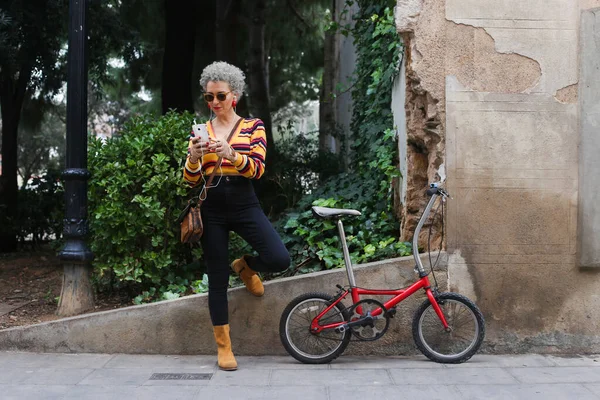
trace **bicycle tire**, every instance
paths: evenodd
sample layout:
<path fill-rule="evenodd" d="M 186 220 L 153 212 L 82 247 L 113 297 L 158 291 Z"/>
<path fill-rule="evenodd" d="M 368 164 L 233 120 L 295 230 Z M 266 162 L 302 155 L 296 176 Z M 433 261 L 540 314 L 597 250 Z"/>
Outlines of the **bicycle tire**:
<path fill-rule="evenodd" d="M 485 323 L 484 318 L 480 310 L 471 300 L 464 296 L 457 293 L 448 292 L 437 295 L 437 300 L 440 305 L 449 325 L 454 329 L 450 332 L 446 332 L 432 306 L 428 299 L 418 308 L 414 315 L 412 328 L 414 341 L 419 351 L 431 360 L 440 363 L 457 364 L 462 363 L 470 359 L 479 349 L 483 341 L 485 334 Z M 450 341 L 450 335 L 456 332 L 456 327 L 452 326 L 462 313 L 456 315 L 448 310 L 451 304 L 460 304 L 470 311 L 470 316 L 474 326 L 473 332 L 473 338 L 466 348 L 455 354 L 444 354 L 440 351 L 433 348 L 432 344 L 427 341 L 424 332 L 424 321 L 430 314 L 425 313 L 433 313 L 433 317 L 430 317 L 433 330 L 441 336 L 448 335 L 446 343 Z M 433 321 L 437 320 L 437 326 Z"/>
<path fill-rule="evenodd" d="M 330 338 L 325 338 L 323 332 L 319 334 L 311 334 L 310 327 L 311 320 L 323 310 L 332 304 L 333 296 L 323 293 L 312 292 L 300 295 L 292 300 L 287 306 L 281 316 L 279 329 L 281 342 L 288 353 L 297 360 L 306 364 L 323 364 L 331 362 L 344 352 L 350 341 L 352 335 L 349 329 L 342 333 L 336 334 L 340 339 Z M 297 311 L 301 313 L 311 312 L 310 317 L 302 318 L 306 324 L 306 335 L 302 335 L 303 327 L 299 325 L 296 329 L 300 334 L 307 338 L 303 344 L 291 334 L 292 328 L 291 318 Z M 308 344 L 308 339 L 312 338 L 318 341 L 320 336 L 327 341 L 324 343 L 335 343 L 334 347 L 327 349 L 321 355 L 317 351 L 313 354 L 308 353 L 305 348 Z M 336 320 L 342 321 L 347 321 L 348 314 L 346 309 L 340 301 L 329 313 L 335 310 L 333 314 L 326 318 L 337 317 Z M 318 312 L 312 312 L 314 307 L 319 307 Z M 306 305 L 305 309 L 300 311 L 300 306 Z M 334 333 L 329 329 L 328 334 Z"/>

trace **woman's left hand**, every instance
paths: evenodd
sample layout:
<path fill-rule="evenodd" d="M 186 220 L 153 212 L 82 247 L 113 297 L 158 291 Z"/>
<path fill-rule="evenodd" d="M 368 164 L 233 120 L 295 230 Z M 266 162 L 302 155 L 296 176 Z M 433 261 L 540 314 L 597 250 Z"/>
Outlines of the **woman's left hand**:
<path fill-rule="evenodd" d="M 208 147 L 209 151 L 216 152 L 217 156 L 222 157 L 232 162 L 237 158 L 237 154 L 233 148 L 225 141 L 220 139 L 212 140 L 211 141 Z"/>

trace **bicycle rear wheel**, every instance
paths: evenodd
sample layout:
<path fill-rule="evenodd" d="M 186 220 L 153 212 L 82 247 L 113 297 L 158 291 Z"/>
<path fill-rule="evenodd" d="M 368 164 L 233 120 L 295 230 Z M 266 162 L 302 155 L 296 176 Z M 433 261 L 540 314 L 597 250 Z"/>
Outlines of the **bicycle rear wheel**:
<path fill-rule="evenodd" d="M 323 293 L 307 293 L 297 297 L 290 302 L 282 314 L 280 321 L 280 339 L 287 352 L 298 361 L 309 364 L 316 364 L 329 363 L 343 353 L 348 345 L 351 338 L 351 329 L 341 333 L 336 333 L 333 329 L 325 330 L 319 333 L 312 333 L 310 329 L 312 320 L 332 304 L 333 297 Z M 326 324 L 347 321 L 347 313 L 342 304 L 339 303 L 320 319 L 321 323 Z"/>
<path fill-rule="evenodd" d="M 479 350 L 485 335 L 485 325 L 483 315 L 474 303 L 465 296 L 455 293 L 442 293 L 436 298 L 450 329 L 446 331 L 429 300 L 425 301 L 416 312 L 413 321 L 413 337 L 418 348 L 425 356 L 434 361 L 441 363 L 461 363 L 467 361 Z"/>

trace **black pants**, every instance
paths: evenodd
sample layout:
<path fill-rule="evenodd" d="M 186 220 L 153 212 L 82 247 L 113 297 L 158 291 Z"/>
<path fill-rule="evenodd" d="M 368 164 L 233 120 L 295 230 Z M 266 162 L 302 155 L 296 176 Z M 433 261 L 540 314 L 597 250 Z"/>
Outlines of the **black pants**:
<path fill-rule="evenodd" d="M 230 269 L 228 248 L 229 240 L 229 232 L 233 231 L 246 240 L 251 247 L 258 252 L 258 257 L 247 257 L 248 266 L 255 271 L 262 272 L 276 272 L 285 270 L 290 265 L 290 256 L 281 239 L 265 215 L 261 208 L 250 180 L 240 177 L 222 177 L 218 185 L 209 189 L 207 193 L 207 197 L 201 208 L 204 227 L 204 231 L 201 242 L 209 280 L 209 309 L 213 326 L 228 324 L 228 304 L 227 293 Z M 219 181 L 216 177 L 214 182 Z"/>

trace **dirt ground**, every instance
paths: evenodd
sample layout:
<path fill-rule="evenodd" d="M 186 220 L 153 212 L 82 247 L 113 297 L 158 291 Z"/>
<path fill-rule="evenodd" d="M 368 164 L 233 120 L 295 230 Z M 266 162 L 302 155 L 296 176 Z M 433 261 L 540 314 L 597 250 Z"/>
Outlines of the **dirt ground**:
<path fill-rule="evenodd" d="M 54 320 L 59 318 L 55 313 L 57 309 L 58 299 L 60 295 L 62 283 L 63 266 L 53 250 L 46 249 L 37 251 L 0 254 L 0 329 L 2 329 Z M 130 298 L 122 294 L 114 294 L 100 293 L 96 295 L 95 312 L 133 305 Z"/>

